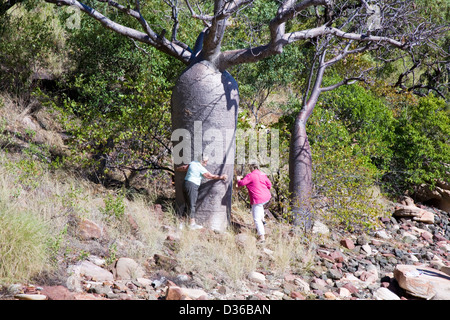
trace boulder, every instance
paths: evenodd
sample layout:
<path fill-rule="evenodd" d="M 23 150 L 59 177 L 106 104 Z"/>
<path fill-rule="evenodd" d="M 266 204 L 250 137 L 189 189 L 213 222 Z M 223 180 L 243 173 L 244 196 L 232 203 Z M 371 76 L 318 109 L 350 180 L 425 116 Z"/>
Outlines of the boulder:
<path fill-rule="evenodd" d="M 340 244 L 344 247 L 350 250 L 353 250 L 355 247 L 354 242 L 352 240 L 345 238 L 343 239 L 341 239 Z"/>
<path fill-rule="evenodd" d="M 400 287 L 413 296 L 429 300 L 450 300 L 450 276 L 445 273 L 429 267 L 408 265 L 397 265 L 394 271 L 394 276 Z"/>
<path fill-rule="evenodd" d="M 419 201 L 424 202 L 430 202 L 434 206 L 446 212 L 450 212 L 450 181 L 438 181 L 433 189 L 429 184 L 423 184 L 417 187 L 415 191 L 415 196 Z"/>
<path fill-rule="evenodd" d="M 118 259 L 113 269 L 113 273 L 116 279 L 121 280 L 133 280 L 139 278 L 143 278 L 145 272 L 141 266 L 134 260 L 130 258 L 123 257 Z"/>
<path fill-rule="evenodd" d="M 102 282 L 107 281 L 113 281 L 114 277 L 112 273 L 100 267 L 89 261 L 83 261 L 75 265 L 69 266 L 68 271 L 70 275 L 67 279 L 66 284 L 67 287 L 70 291 L 81 292 L 83 291 L 81 284 L 83 277 L 90 279 L 94 281 Z"/>
<path fill-rule="evenodd" d="M 434 224 L 434 214 L 426 210 L 420 208 L 415 205 L 411 198 L 405 197 L 401 204 L 396 207 L 393 214 L 395 217 L 402 218 L 411 218 L 415 221 L 421 222 L 429 224 Z"/>
<path fill-rule="evenodd" d="M 87 240 L 100 239 L 103 235 L 103 229 L 99 225 L 94 222 L 87 219 L 82 219 L 79 221 L 78 230 L 78 234 L 82 240 Z"/>

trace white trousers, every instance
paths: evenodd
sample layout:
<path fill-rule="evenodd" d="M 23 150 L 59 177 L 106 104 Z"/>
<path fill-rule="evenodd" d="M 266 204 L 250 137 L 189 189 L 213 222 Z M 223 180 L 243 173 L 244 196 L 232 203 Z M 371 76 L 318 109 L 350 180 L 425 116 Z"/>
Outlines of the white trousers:
<path fill-rule="evenodd" d="M 256 228 L 256 230 L 258 235 L 265 235 L 265 231 L 263 222 L 264 220 L 264 205 L 268 202 L 264 202 L 264 203 L 252 205 L 252 214 Z"/>

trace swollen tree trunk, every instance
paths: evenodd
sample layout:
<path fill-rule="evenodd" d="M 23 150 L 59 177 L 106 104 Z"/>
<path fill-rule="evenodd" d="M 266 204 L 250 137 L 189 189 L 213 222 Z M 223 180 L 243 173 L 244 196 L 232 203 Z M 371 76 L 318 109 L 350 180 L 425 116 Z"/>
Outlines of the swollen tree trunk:
<path fill-rule="evenodd" d="M 210 159 L 206 168 L 212 173 L 220 175 L 225 174 L 229 177 L 227 181 L 217 180 L 205 180 L 200 187 L 196 210 L 196 221 L 205 226 L 218 231 L 224 231 L 228 225 L 231 210 L 232 188 L 232 182 L 234 170 L 235 142 L 239 97 L 237 83 L 227 71 L 221 72 L 214 65 L 204 59 L 194 63 L 185 70 L 179 78 L 172 93 L 172 125 L 174 133 L 185 130 L 183 138 L 178 141 L 188 147 L 181 149 L 174 141 L 174 158 L 182 156 L 181 164 L 187 164 L 202 154 L 208 155 Z M 185 173 L 176 171 L 175 178 L 176 202 L 178 210 L 184 210 L 184 202 L 182 188 Z"/>

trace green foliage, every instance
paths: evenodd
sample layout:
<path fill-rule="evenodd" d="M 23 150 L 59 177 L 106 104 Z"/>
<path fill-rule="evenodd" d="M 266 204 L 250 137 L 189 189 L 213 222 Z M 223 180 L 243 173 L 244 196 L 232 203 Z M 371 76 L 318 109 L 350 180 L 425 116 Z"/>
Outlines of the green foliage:
<path fill-rule="evenodd" d="M 105 208 L 100 208 L 101 213 L 105 215 L 108 219 L 114 218 L 115 219 L 120 220 L 124 217 L 125 213 L 125 210 L 124 197 L 120 195 L 115 196 L 115 195 L 108 194 L 104 200 L 105 204 Z"/>
<path fill-rule="evenodd" d="M 172 82 L 178 70 L 171 59 L 159 53 L 154 48 L 146 48 L 147 55 L 141 51 L 128 39 L 104 29 L 101 25 L 87 17 L 82 19 L 80 29 L 73 30 L 67 42 L 71 60 L 75 62 L 72 72 L 66 74 L 59 84 L 62 95 L 51 97 L 49 92 L 41 94 L 42 100 L 60 113 L 66 130 L 70 135 L 69 143 L 72 149 L 72 161 L 90 169 L 101 182 L 109 172 L 116 170 L 131 172 L 136 172 L 164 166 L 168 160 L 170 137 L 170 98 Z"/>
<path fill-rule="evenodd" d="M 49 257 L 49 261 L 54 265 L 57 265 L 58 261 L 58 256 L 67 236 L 68 226 L 67 224 L 56 236 L 52 237 L 47 240 L 47 249 Z"/>
<path fill-rule="evenodd" d="M 344 124 L 353 145 L 353 154 L 362 156 L 366 158 L 366 162 L 376 166 L 379 171 L 378 176 L 383 175 L 384 188 L 395 195 L 401 194 L 416 184 L 425 183 L 433 183 L 437 180 L 446 179 L 447 166 L 450 160 L 449 145 L 449 115 L 446 111 L 445 101 L 431 95 L 417 99 L 402 98 L 398 95 L 390 98 L 380 97 L 368 90 L 358 85 L 353 85 L 340 88 L 323 96 L 323 103 L 335 113 L 335 117 Z M 313 126 L 312 130 L 316 130 L 317 126 Z"/>
<path fill-rule="evenodd" d="M 40 3 L 39 7 L 35 7 L 35 0 L 17 4 L 8 11 L 8 13 L 0 16 L 0 91 L 4 90 L 14 94 L 23 96 L 27 93 L 31 92 L 33 88 L 33 74 L 38 76 L 34 78 L 40 78 L 40 74 L 44 70 L 49 73 L 61 73 L 64 63 L 64 56 L 61 51 L 64 43 L 63 31 L 54 16 L 52 4 Z"/>
<path fill-rule="evenodd" d="M 398 123 L 395 129 L 394 144 L 394 159 L 391 177 L 395 177 L 399 180 L 407 187 L 411 187 L 416 184 L 427 183 L 433 184 L 438 180 L 443 180 L 448 179 L 448 166 L 450 162 L 450 116 L 445 110 L 446 106 L 443 100 L 430 96 L 420 98 L 418 103 L 409 105 L 403 108 L 398 118 Z"/>
<path fill-rule="evenodd" d="M 323 94 L 307 124 L 307 131 L 312 150 L 313 166 L 314 202 L 315 209 L 328 217 L 329 221 L 342 225 L 349 229 L 369 229 L 376 226 L 378 216 L 384 212 L 376 198 L 370 195 L 377 185 L 393 196 L 401 194 L 416 184 L 427 183 L 448 179 L 449 150 L 450 124 L 449 115 L 445 111 L 445 101 L 431 96 L 424 97 L 417 100 L 380 97 L 359 85 L 339 87 L 339 89 Z M 295 116 L 300 109 L 298 102 L 292 101 L 288 106 L 290 113 L 282 117 L 276 125 L 280 133 L 280 146 L 288 145 L 290 133 Z M 336 79 L 327 79 L 330 83 Z M 280 188 L 287 189 L 287 184 Z"/>
<path fill-rule="evenodd" d="M 393 155 L 393 150 L 392 150 L 395 126 L 396 121 L 392 110 L 385 105 L 381 99 L 368 90 L 358 85 L 352 85 L 350 86 L 343 86 L 334 91 L 323 94 L 323 103 L 329 111 L 335 113 L 334 118 L 340 119 L 345 128 L 348 133 L 346 144 L 352 144 L 354 155 L 359 153 L 369 162 L 375 165 L 382 171 L 388 168 Z M 338 138 L 336 135 L 336 139 L 345 139 L 342 137 Z M 343 135 L 340 131 L 339 135 Z"/>
<path fill-rule="evenodd" d="M 370 195 L 370 190 L 376 183 L 380 172 L 372 163 L 363 146 L 358 146 L 352 133 L 334 110 L 326 108 L 319 103 L 309 121 L 308 131 L 312 152 L 314 193 L 316 194 L 314 202 L 315 208 L 319 211 L 323 210 L 324 215 L 330 222 L 339 224 L 350 230 L 358 229 L 367 230 L 374 228 L 377 224 L 377 219 L 383 210 Z M 365 130 L 369 130 L 375 127 L 370 126 Z"/>

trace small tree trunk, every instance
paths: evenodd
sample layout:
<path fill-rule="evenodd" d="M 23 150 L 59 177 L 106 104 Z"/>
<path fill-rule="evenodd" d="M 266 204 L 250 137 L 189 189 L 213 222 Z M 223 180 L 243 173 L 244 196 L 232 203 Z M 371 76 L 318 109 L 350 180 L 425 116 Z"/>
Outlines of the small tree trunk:
<path fill-rule="evenodd" d="M 184 143 L 186 147 L 179 154 L 180 146 L 174 141 L 174 160 L 177 165 L 176 157 L 183 156 L 182 164 L 187 164 L 203 153 L 210 157 L 207 167 L 208 171 L 214 174 L 227 174 L 229 178 L 226 182 L 219 180 L 213 180 L 203 181 L 200 187 L 196 210 L 196 221 L 214 230 L 224 231 L 228 225 L 231 211 L 232 187 L 234 168 L 235 146 L 235 139 L 239 98 L 237 82 L 227 71 L 221 72 L 210 62 L 202 60 L 191 64 L 179 78 L 172 93 L 172 128 L 174 133 L 179 129 L 186 129 L 187 139 L 178 143 Z M 175 178 L 176 202 L 177 207 L 180 211 L 184 210 L 184 201 L 182 189 L 185 173 L 176 171 Z M 175 141 L 173 135 L 171 140 Z"/>
<path fill-rule="evenodd" d="M 312 227 L 313 220 L 311 206 L 312 178 L 312 164 L 311 151 L 306 131 L 306 122 L 307 118 L 305 112 L 301 112 L 297 117 L 292 132 L 290 147 L 289 164 L 290 185 L 289 187 L 291 194 L 291 208 L 293 215 L 293 224 L 308 230 Z"/>

